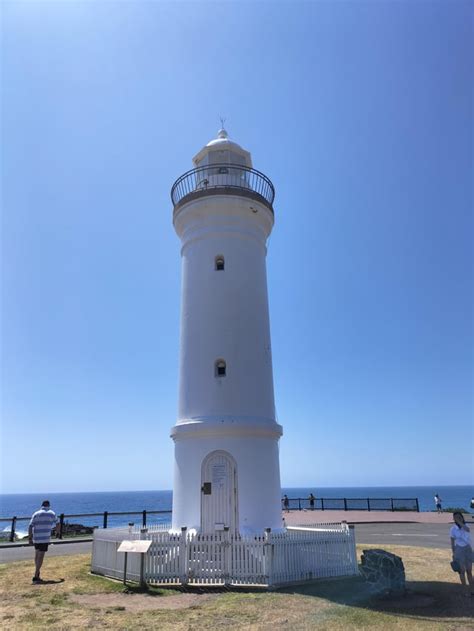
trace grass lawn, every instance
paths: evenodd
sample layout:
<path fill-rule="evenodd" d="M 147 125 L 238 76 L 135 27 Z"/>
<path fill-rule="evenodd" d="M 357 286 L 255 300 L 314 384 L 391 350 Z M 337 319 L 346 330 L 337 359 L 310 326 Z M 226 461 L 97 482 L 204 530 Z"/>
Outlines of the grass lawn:
<path fill-rule="evenodd" d="M 46 557 L 42 572 L 43 578 L 61 582 L 32 586 L 33 565 L 30 560 L 0 565 L 0 578 L 2 590 L 1 628 L 15 630 L 43 628 L 56 629 L 72 629 L 89 627 L 119 629 L 199 630 L 206 629 L 314 629 L 342 631 L 348 627 L 360 629 L 396 629 L 465 631 L 474 628 L 474 598 L 465 598 L 457 578 L 450 568 L 450 550 L 396 546 L 383 546 L 403 558 L 407 575 L 408 597 L 396 600 L 372 600 L 361 578 L 319 582 L 272 592 L 249 591 L 189 590 L 185 591 L 150 589 L 148 594 L 124 593 L 121 583 L 89 575 L 90 555 Z M 363 549 L 371 546 L 358 546 L 359 556 Z"/>

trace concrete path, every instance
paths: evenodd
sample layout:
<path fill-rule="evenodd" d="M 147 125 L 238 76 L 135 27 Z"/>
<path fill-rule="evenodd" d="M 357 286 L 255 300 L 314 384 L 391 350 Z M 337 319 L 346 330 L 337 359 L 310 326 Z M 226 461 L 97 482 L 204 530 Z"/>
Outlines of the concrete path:
<path fill-rule="evenodd" d="M 450 523 L 441 524 L 425 523 L 397 523 L 381 522 L 359 524 L 355 525 L 356 542 L 360 544 L 379 545 L 403 545 L 449 549 L 450 545 L 449 533 Z M 48 551 L 47 556 L 53 556 L 90 553 L 92 548 L 92 542 L 80 542 L 64 544 L 51 544 Z M 0 562 L 3 563 L 34 558 L 34 547 L 17 547 L 0 549 Z"/>
<path fill-rule="evenodd" d="M 385 523 L 377 524 L 359 524 L 355 526 L 356 540 L 357 544 L 384 545 L 390 544 L 435 548 L 450 549 L 449 524 L 431 524 L 413 523 L 409 524 Z"/>
<path fill-rule="evenodd" d="M 79 542 L 81 543 L 63 544 L 51 544 L 46 554 L 46 558 L 49 556 L 59 556 L 86 553 L 90 553 L 92 549 L 92 542 Z M 30 559 L 34 559 L 35 550 L 33 546 L 20 547 L 0 548 L 0 563 L 4 563 L 14 561 Z"/>

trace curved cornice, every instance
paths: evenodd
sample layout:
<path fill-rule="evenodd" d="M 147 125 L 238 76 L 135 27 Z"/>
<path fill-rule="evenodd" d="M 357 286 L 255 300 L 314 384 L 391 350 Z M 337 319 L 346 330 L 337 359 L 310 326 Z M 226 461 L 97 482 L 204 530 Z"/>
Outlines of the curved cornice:
<path fill-rule="evenodd" d="M 245 421 L 231 421 L 227 420 L 217 421 L 194 421 L 182 422 L 172 427 L 170 435 L 174 440 L 178 440 L 190 438 L 207 437 L 262 437 L 278 439 L 283 435 L 283 427 L 274 421 L 261 421 L 257 422 Z"/>

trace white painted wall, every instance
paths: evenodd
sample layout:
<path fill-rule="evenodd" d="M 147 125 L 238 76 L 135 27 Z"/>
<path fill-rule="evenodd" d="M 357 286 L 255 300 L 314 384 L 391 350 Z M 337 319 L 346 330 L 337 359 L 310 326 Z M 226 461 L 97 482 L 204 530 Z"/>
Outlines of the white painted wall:
<path fill-rule="evenodd" d="M 199 213 L 194 230 L 187 226 L 182 253 L 182 291 L 179 404 L 178 423 L 194 418 L 223 416 L 254 417 L 274 420 L 275 416 L 265 258 L 265 235 L 257 215 L 248 209 L 253 201 L 234 197 L 230 205 L 229 198 L 218 196 L 195 201 L 190 209 L 186 208 L 188 220 L 192 221 L 193 210 Z M 214 376 L 214 365 L 218 357 L 226 360 L 228 374 L 220 380 Z M 215 258 L 218 254 L 225 257 L 225 271 L 215 271 Z M 204 209 L 207 218 L 200 219 Z M 216 217 L 211 211 L 223 213 Z"/>
<path fill-rule="evenodd" d="M 209 453 L 217 449 L 228 451 L 237 462 L 239 530 L 242 534 L 262 530 L 267 527 L 277 530 L 282 529 L 282 518 L 280 488 L 278 437 L 270 438 L 250 436 L 239 437 L 225 436 L 177 439 L 175 443 L 175 462 L 173 500 L 173 515 L 172 522 L 173 530 L 179 530 L 183 526 L 199 530 L 201 523 L 201 466 L 204 459 Z"/>
<path fill-rule="evenodd" d="M 201 466 L 204 459 L 212 450 L 227 450 L 237 462 L 239 523 L 241 532 L 261 531 L 265 527 L 282 528 L 278 443 L 283 428 L 275 422 L 275 414 L 266 270 L 266 240 L 273 226 L 273 214 L 266 206 L 246 197 L 235 195 L 210 195 L 185 204 L 174 213 L 174 225 L 182 244 L 182 294 L 178 420 L 171 433 L 175 443 L 175 467 L 173 513 L 173 528 L 199 528 L 201 523 Z M 223 378 L 215 377 L 215 361 L 221 358 L 226 361 L 227 373 Z M 223 254 L 225 261 L 225 271 L 215 271 L 215 257 Z"/>

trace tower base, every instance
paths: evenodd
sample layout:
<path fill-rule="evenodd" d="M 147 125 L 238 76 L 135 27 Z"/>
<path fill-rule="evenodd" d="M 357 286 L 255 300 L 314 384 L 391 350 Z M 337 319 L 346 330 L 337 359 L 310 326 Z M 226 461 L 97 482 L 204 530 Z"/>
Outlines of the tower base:
<path fill-rule="evenodd" d="M 281 427 L 273 421 L 247 426 L 243 423 L 227 424 L 223 421 L 218 423 L 195 423 L 179 424 L 173 428 L 172 436 L 175 441 L 175 458 L 172 529 L 179 532 L 183 527 L 202 533 L 212 534 L 221 531 L 237 534 L 262 533 L 267 527 L 277 532 L 283 528 L 281 506 L 278 440 L 281 434 Z"/>

